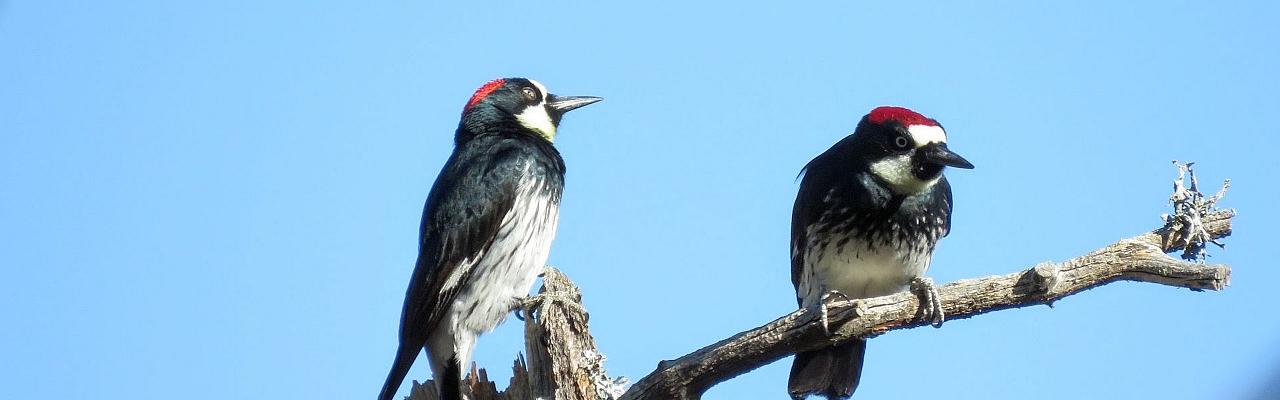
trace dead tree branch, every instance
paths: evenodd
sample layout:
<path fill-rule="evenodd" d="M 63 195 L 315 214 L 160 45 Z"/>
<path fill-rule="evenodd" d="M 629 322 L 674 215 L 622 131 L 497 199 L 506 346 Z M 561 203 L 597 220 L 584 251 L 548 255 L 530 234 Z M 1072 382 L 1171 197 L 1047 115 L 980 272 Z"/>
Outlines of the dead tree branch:
<path fill-rule="evenodd" d="M 1174 192 L 1175 216 L 1166 218 L 1166 225 L 1149 233 L 1121 240 L 1088 254 L 1059 263 L 1046 262 L 1022 271 L 1001 276 L 962 280 L 939 287 L 941 301 L 948 320 L 962 319 L 998 310 L 1043 304 L 1049 305 L 1060 298 L 1115 281 L 1148 282 L 1197 290 L 1221 290 L 1229 284 L 1230 268 L 1225 265 L 1208 265 L 1174 259 L 1165 253 L 1177 251 L 1203 256 L 1203 244 L 1230 235 L 1233 210 L 1211 211 L 1223 192 L 1211 197 L 1200 196 L 1193 183 L 1188 189 L 1180 173 Z M 818 306 L 799 310 L 760 327 L 743 332 L 679 358 L 660 362 L 655 371 L 641 379 L 622 396 L 623 400 L 658 399 L 696 399 L 711 386 L 792 354 L 837 345 L 857 337 L 871 337 L 888 331 L 929 325 L 922 318 L 919 298 L 911 292 L 868 299 L 829 300 L 826 304 L 830 334 L 825 333 Z M 1181 172 L 1188 172 L 1190 165 L 1180 165 Z"/>
<path fill-rule="evenodd" d="M 588 329 L 588 315 L 581 303 L 581 294 L 576 285 L 557 269 L 548 266 L 543 273 L 543 289 L 524 307 L 526 352 L 528 359 L 518 355 L 512 367 L 513 375 L 505 391 L 499 391 L 496 384 L 489 380 L 487 372 L 474 366 L 463 385 L 472 400 L 581 400 L 616 399 L 626 384 L 625 379 L 609 380 L 603 367 L 604 356 L 597 351 L 595 341 Z M 434 380 L 421 384 L 415 381 L 408 400 L 437 400 Z"/>

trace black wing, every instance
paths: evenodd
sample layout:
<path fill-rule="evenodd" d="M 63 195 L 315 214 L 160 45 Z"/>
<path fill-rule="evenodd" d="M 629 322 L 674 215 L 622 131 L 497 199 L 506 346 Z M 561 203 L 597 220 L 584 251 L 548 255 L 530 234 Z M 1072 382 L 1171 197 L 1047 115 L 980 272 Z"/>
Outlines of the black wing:
<path fill-rule="evenodd" d="M 833 150 L 829 149 L 806 165 L 802 172 L 803 176 L 793 208 L 791 244 L 791 275 L 793 286 L 799 291 L 801 277 L 805 267 L 804 257 L 808 244 L 807 230 L 809 226 L 819 221 L 826 209 L 831 206 L 823 201 L 831 190 L 841 191 L 843 195 L 848 195 L 849 188 L 846 182 L 841 182 L 840 178 L 847 171 L 840 171 L 838 167 L 829 165 L 828 159 Z M 803 305 L 802 300 L 797 292 L 797 303 Z"/>
<path fill-rule="evenodd" d="M 470 280 L 471 268 L 494 241 L 502 221 L 513 206 L 518 184 L 526 159 L 519 148 L 500 140 L 475 139 L 454 151 L 433 186 L 424 208 L 420 230 L 420 248 L 415 268 L 407 290 L 402 313 L 399 350 L 379 398 L 386 400 L 393 396 L 408 370 L 462 286 Z"/>
<path fill-rule="evenodd" d="M 461 286 L 468 282 L 472 266 L 489 247 L 497 236 L 501 222 L 513 206 L 524 163 L 519 156 L 521 152 L 518 148 L 485 149 L 482 143 L 471 143 L 468 150 L 458 152 L 438 178 L 427 201 L 420 230 L 420 249 L 416 267 L 407 292 L 402 319 L 402 336 L 421 337 L 425 340 L 426 332 L 434 328 Z M 450 281 L 457 284 L 446 287 Z"/>
<path fill-rule="evenodd" d="M 940 237 L 944 237 L 949 234 L 951 225 L 952 203 L 952 190 L 947 180 L 944 176 L 939 178 L 939 182 L 934 187 L 933 206 L 940 213 L 943 223 L 942 232 Z"/>
<path fill-rule="evenodd" d="M 793 207 L 790 248 L 791 256 L 791 281 L 798 292 L 800 281 L 804 266 L 804 257 L 807 245 L 806 228 L 815 218 L 812 211 L 816 208 L 811 203 L 814 196 L 808 193 L 814 190 L 810 175 L 806 174 L 803 179 L 795 201 Z M 797 302 L 802 301 L 797 294 Z"/>
<path fill-rule="evenodd" d="M 851 134 L 845 137 L 808 162 L 801 171 L 802 181 L 793 208 L 791 244 L 791 276 L 794 287 L 798 290 L 805 263 L 804 257 L 808 240 L 806 233 L 808 226 L 819 221 L 825 208 L 824 199 L 828 191 L 848 182 L 841 182 L 840 177 L 852 175 L 858 171 L 848 171 L 849 164 L 843 165 L 838 162 L 840 149 L 847 148 L 855 136 Z M 797 302 L 802 305 L 801 300 L 797 294 Z"/>

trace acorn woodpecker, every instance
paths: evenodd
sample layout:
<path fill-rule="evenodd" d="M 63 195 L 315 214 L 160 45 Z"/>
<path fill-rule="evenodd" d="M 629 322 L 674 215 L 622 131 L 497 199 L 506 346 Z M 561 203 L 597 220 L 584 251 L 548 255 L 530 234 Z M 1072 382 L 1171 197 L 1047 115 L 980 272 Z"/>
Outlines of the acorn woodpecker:
<path fill-rule="evenodd" d="M 924 277 L 937 241 L 949 233 L 952 202 L 950 185 L 942 174 L 944 166 L 971 169 L 973 165 L 947 148 L 945 132 L 938 122 L 902 107 L 877 107 L 861 119 L 854 132 L 809 162 L 802 171 L 803 177 L 793 209 L 791 250 L 793 283 L 800 307 L 820 305 L 829 294 L 850 298 L 878 297 L 910 289 L 922 291 L 924 316 L 936 325 L 942 323 L 942 312 L 933 283 Z M 860 338 L 835 347 L 796 354 L 787 386 L 792 399 L 801 399 L 811 394 L 834 398 L 849 398 L 859 382 L 866 342 Z"/>
<path fill-rule="evenodd" d="M 400 324 L 398 351 L 378 399 L 391 400 L 420 351 L 425 348 L 441 399 L 461 399 L 461 370 L 468 364 L 478 335 L 493 329 L 521 305 L 546 262 L 557 225 L 565 165 L 553 143 L 561 117 L 568 111 L 600 101 L 601 97 L 552 95 L 538 82 L 521 77 L 494 80 L 480 87 L 465 105 L 455 136 L 454 150 L 438 176 L 426 200 L 420 225 L 419 254 L 405 297 Z"/>

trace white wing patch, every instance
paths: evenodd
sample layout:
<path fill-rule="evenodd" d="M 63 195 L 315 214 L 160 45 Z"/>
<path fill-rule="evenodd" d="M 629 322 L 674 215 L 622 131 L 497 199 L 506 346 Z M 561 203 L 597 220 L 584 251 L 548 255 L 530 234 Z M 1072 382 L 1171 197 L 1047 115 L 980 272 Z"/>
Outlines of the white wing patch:
<path fill-rule="evenodd" d="M 461 279 L 468 272 L 478 259 L 482 258 L 484 254 L 483 248 L 480 252 L 473 257 L 469 257 L 464 259 L 457 265 L 453 267 L 442 286 L 442 291 L 449 291 L 458 285 Z"/>

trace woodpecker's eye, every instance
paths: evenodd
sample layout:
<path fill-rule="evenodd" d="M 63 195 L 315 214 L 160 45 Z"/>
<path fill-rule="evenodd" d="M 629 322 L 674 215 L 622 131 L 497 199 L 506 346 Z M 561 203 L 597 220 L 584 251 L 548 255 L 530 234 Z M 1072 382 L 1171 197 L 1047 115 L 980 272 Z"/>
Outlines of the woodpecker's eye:
<path fill-rule="evenodd" d="M 910 141 L 907 137 L 903 136 L 897 136 L 894 140 L 895 146 L 900 149 L 906 149 L 910 145 Z"/>
<path fill-rule="evenodd" d="M 534 101 L 538 100 L 537 91 L 530 87 L 524 87 L 521 92 L 528 101 Z"/>

